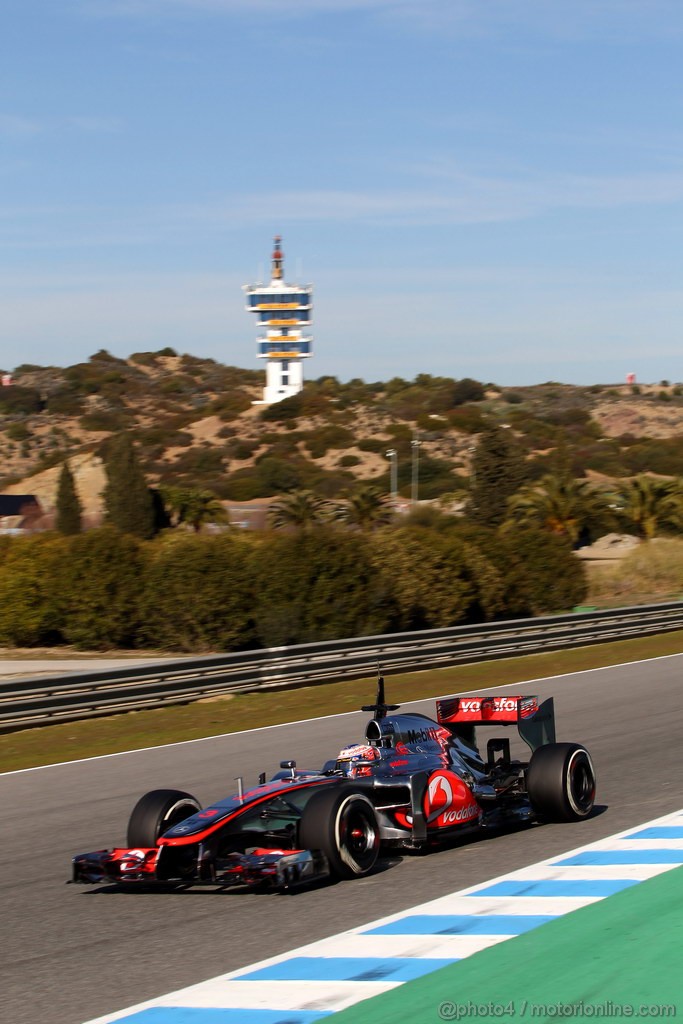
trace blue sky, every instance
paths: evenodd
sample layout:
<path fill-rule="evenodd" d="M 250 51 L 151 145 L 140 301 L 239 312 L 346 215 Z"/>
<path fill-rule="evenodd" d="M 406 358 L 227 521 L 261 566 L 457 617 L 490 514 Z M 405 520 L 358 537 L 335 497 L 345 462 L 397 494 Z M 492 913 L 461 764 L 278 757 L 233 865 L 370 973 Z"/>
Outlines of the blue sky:
<path fill-rule="evenodd" d="M 254 325 L 244 309 L 240 286 L 267 274 L 273 234 L 282 233 L 287 278 L 314 282 L 314 353 L 306 375 L 376 380 L 430 373 L 516 385 L 550 380 L 583 383 L 622 381 L 631 370 L 643 381 L 683 380 L 683 4 L 675 0 L 61 0 L 6 0 L 0 19 L 0 366 L 73 364 L 103 347 L 120 356 L 167 346 L 242 367 L 257 367 Z"/>

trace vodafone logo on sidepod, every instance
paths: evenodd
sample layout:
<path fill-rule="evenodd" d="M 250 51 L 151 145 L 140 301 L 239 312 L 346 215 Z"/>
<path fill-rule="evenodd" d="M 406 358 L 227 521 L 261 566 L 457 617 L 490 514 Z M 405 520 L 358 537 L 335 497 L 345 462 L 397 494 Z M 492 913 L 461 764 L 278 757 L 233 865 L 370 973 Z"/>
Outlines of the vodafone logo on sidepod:
<path fill-rule="evenodd" d="M 473 820 L 479 816 L 480 810 L 470 791 L 463 781 L 451 771 L 437 771 L 430 779 L 424 799 L 423 810 L 427 824 L 434 827 L 440 827 Z"/>

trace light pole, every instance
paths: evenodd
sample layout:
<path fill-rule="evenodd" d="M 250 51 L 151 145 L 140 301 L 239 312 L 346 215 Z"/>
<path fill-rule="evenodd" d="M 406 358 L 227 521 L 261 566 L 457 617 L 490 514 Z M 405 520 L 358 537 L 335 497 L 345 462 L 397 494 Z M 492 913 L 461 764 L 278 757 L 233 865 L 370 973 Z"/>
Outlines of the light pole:
<path fill-rule="evenodd" d="M 477 451 L 476 445 L 466 449 L 470 455 L 469 477 L 470 475 L 469 486 L 471 491 L 475 485 L 476 481 L 476 468 L 474 462 L 474 457 Z"/>
<path fill-rule="evenodd" d="M 416 432 L 411 440 L 412 458 L 412 471 L 411 494 L 411 505 L 416 506 L 418 499 L 419 460 L 419 454 L 420 442 Z"/>
<path fill-rule="evenodd" d="M 392 502 L 395 512 L 397 507 L 397 492 L 398 488 L 397 475 L 397 453 L 396 449 L 390 449 L 386 451 L 386 457 L 391 460 L 390 473 L 390 477 L 391 483 L 390 485 Z"/>

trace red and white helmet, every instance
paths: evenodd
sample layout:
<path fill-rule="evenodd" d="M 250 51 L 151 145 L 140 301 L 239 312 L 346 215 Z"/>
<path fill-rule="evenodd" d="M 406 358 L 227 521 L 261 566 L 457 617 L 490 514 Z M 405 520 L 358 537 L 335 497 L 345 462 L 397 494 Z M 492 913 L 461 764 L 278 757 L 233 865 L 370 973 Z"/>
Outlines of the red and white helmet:
<path fill-rule="evenodd" d="M 351 777 L 357 777 L 371 774 L 371 766 L 365 763 L 379 759 L 381 753 L 375 748 L 366 744 L 354 744 L 342 748 L 337 757 L 336 762 L 337 768 L 342 770 Z"/>

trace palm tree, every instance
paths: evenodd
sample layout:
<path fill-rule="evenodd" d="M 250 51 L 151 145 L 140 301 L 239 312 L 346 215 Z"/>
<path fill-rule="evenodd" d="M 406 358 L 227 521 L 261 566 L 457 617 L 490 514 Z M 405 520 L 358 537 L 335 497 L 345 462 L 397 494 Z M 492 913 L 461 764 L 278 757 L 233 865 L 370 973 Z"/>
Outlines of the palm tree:
<path fill-rule="evenodd" d="M 270 507 L 268 517 L 271 526 L 276 529 L 293 527 L 305 530 L 323 523 L 328 519 L 330 512 L 330 506 L 328 501 L 309 490 L 299 490 L 286 495 L 281 498 Z"/>
<path fill-rule="evenodd" d="M 573 545 L 577 544 L 583 530 L 591 525 L 598 526 L 609 518 L 609 502 L 607 496 L 585 480 L 577 480 L 568 476 L 556 476 L 549 473 L 535 483 L 523 486 L 509 499 L 506 525 L 508 529 L 514 524 L 534 525 L 558 535 L 566 536 Z"/>
<path fill-rule="evenodd" d="M 376 527 L 390 522 L 394 515 L 393 505 L 389 496 L 372 484 L 364 484 L 351 494 L 345 504 L 338 506 L 336 513 L 337 518 L 349 525 L 355 526 L 362 530 L 371 530 Z"/>
<path fill-rule="evenodd" d="M 228 513 L 212 491 L 193 488 L 170 487 L 161 489 L 163 500 L 171 516 L 172 521 L 175 526 L 183 524 L 190 526 L 195 532 L 199 532 L 204 523 L 224 523 L 228 521 Z"/>
<path fill-rule="evenodd" d="M 620 515 L 631 527 L 635 527 L 638 536 L 646 540 L 652 539 L 660 526 L 668 526 L 679 530 L 683 529 L 683 487 L 680 479 L 659 479 L 642 474 L 625 482 L 618 488 L 616 496 Z"/>
<path fill-rule="evenodd" d="M 191 527 L 195 532 L 199 532 L 203 524 L 227 523 L 229 519 L 226 509 L 214 494 L 207 490 L 191 489 L 185 492 L 185 502 L 182 510 L 181 521 Z"/>

